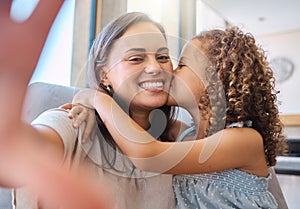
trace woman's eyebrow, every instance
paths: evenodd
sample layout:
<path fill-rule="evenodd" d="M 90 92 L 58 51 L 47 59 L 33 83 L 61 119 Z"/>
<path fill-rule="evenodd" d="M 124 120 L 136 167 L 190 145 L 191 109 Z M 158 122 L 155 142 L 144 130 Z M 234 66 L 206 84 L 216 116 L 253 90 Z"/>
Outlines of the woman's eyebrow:
<path fill-rule="evenodd" d="M 132 48 L 128 50 L 127 49 L 126 53 L 129 52 L 146 52 L 146 49 L 144 48 Z"/>
<path fill-rule="evenodd" d="M 169 48 L 167 47 L 162 47 L 158 49 L 157 52 L 160 52 L 165 51 L 169 52 Z"/>
<path fill-rule="evenodd" d="M 126 52 L 126 53 L 131 52 L 146 52 L 148 51 L 144 48 L 130 48 L 132 49 L 128 49 Z M 158 48 L 156 51 L 156 53 L 162 52 L 163 51 L 167 51 L 168 53 L 169 49 L 168 47 L 160 47 L 162 48 Z"/>

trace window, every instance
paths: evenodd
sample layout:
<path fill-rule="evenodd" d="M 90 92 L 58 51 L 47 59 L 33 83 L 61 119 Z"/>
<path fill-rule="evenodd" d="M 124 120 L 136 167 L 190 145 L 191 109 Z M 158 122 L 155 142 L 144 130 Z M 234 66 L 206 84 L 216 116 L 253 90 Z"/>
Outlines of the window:
<path fill-rule="evenodd" d="M 131 12 L 136 11 L 145 13 L 151 17 L 154 20 L 162 24 L 166 32 L 170 51 L 170 55 L 175 67 L 177 64 L 180 46 L 179 45 L 179 20 L 179 1 L 169 0 L 163 0 L 165 1 L 157 0 L 148 1 L 132 0 L 127 0 L 127 12 Z"/>
<path fill-rule="evenodd" d="M 73 38 L 73 25 L 75 6 L 75 0 L 65 0 L 63 5 L 50 31 L 42 52 L 34 74 L 31 79 L 30 83 L 37 82 L 44 82 L 51 83 L 68 86 L 70 85 L 71 69 L 72 48 Z M 39 0 L 14 0 L 12 5 L 11 12 L 11 16 L 17 21 L 22 21 L 27 19 L 30 15 L 36 6 Z"/>

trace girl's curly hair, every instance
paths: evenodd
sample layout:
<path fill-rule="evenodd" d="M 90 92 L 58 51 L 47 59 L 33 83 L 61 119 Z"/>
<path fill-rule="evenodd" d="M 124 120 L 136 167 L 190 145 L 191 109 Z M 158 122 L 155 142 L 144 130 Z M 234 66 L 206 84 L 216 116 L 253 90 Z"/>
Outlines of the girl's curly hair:
<path fill-rule="evenodd" d="M 200 104 L 199 108 L 205 110 L 208 105 L 211 111 L 209 115 L 210 129 L 208 135 L 212 134 L 230 124 L 237 122 L 252 121 L 252 127 L 260 133 L 264 141 L 264 148 L 267 162 L 270 167 L 276 165 L 276 155 L 284 153 L 287 148 L 285 137 L 282 132 L 283 126 L 279 118 L 279 114 L 277 104 L 277 94 L 280 92 L 275 90 L 275 78 L 267 60 L 264 50 L 256 44 L 254 37 L 248 33 L 244 33 L 236 27 L 232 27 L 225 30 L 221 30 L 217 29 L 204 32 L 194 38 L 194 40 L 199 40 L 201 50 L 204 52 L 210 61 L 212 66 L 207 68 L 206 75 L 209 84 L 206 88 L 206 99 L 202 98 L 205 104 Z"/>

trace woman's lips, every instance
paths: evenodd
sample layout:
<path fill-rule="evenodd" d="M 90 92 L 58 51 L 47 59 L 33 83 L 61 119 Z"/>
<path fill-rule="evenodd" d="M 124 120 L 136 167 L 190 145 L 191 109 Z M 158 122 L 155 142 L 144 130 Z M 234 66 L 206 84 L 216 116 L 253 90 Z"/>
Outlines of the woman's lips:
<path fill-rule="evenodd" d="M 158 92 L 163 91 L 164 86 L 164 82 L 162 81 L 146 81 L 139 84 L 139 85 L 141 88 L 151 92 Z"/>

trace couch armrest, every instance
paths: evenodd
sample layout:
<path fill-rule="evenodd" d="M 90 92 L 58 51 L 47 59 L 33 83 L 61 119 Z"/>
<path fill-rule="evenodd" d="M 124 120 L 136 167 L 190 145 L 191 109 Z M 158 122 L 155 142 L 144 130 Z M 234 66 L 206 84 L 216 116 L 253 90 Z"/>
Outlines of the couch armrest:
<path fill-rule="evenodd" d="M 274 167 L 270 168 L 269 169 L 270 174 L 271 172 L 272 177 L 269 183 L 269 187 L 268 188 L 269 190 L 275 198 L 278 204 L 278 208 L 281 209 L 288 209 L 288 207 L 284 196 L 282 191 L 277 177 L 275 172 Z"/>

